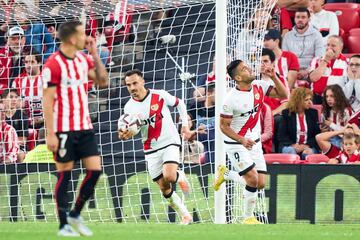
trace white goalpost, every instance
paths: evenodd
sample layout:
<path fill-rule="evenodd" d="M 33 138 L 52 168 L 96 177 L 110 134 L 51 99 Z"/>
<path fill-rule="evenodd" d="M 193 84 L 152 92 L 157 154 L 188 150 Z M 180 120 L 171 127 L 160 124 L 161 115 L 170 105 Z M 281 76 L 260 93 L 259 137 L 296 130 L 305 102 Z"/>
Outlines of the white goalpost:
<path fill-rule="evenodd" d="M 192 214 L 195 222 L 236 223 L 242 219 L 241 200 L 242 186 L 226 184 L 218 192 L 214 192 L 212 185 L 218 164 L 227 164 L 223 146 L 222 136 L 219 129 L 219 108 L 228 88 L 234 85 L 226 76 L 226 66 L 231 60 L 240 59 L 245 61 L 258 73 L 259 62 L 263 40 L 269 15 L 277 0 L 162 0 L 158 1 L 146 0 L 89 0 L 83 1 L 73 0 L 65 1 L 39 0 L 37 5 L 32 5 L 25 9 L 23 14 L 29 20 L 25 23 L 29 26 L 37 24 L 43 25 L 45 30 L 36 34 L 50 35 L 56 43 L 56 29 L 62 22 L 77 19 L 81 20 L 87 28 L 87 34 L 96 38 L 100 55 L 109 71 L 110 79 L 108 88 L 103 89 L 91 88 L 89 95 L 91 115 L 103 162 L 103 174 L 99 181 L 94 194 L 82 213 L 86 221 L 100 222 L 147 223 L 177 223 L 179 219 L 174 210 L 170 208 L 146 170 L 146 165 L 139 135 L 127 141 L 120 141 L 117 136 L 117 122 L 129 97 L 123 78 L 125 71 L 136 68 L 142 71 L 148 88 L 163 89 L 183 99 L 187 105 L 195 129 L 203 126 L 206 130 L 206 134 L 197 133 L 197 141 L 183 144 L 181 152 L 183 162 L 181 166 L 189 179 L 193 190 L 188 198 L 183 198 L 184 203 Z M 56 180 L 55 166 L 51 156 L 47 151 L 42 138 L 38 137 L 36 141 L 37 147 L 33 150 L 29 145 L 25 162 L 13 164 L 0 164 L 0 221 L 57 221 L 55 202 L 53 196 Z M 77 164 L 71 180 L 69 201 L 74 200 L 81 181 L 85 174 L 81 164 Z M 266 213 L 266 198 L 262 192 L 257 212 L 265 219 Z M 15 13 L 10 11 L 6 18 L 10 26 L 19 24 L 16 20 Z M 47 46 L 39 54 L 44 58 Z M 216 87 L 212 89 L 214 82 L 214 73 L 216 73 Z M 173 114 L 175 121 L 178 117 L 174 109 Z M 26 97 L 20 96 L 21 101 L 27 101 Z M 35 38 L 30 31 L 29 39 Z M 30 132 L 37 128 L 30 126 Z M 209 96 L 213 90 L 215 97 Z M 42 45 L 46 45 L 44 36 Z"/>

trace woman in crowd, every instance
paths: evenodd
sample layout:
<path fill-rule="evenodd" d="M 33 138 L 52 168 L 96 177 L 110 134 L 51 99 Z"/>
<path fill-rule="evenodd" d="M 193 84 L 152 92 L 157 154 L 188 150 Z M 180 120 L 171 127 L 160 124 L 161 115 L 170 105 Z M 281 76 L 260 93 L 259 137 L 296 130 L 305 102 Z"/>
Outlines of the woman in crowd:
<path fill-rule="evenodd" d="M 301 159 L 305 159 L 306 155 L 313 154 L 318 152 L 318 148 L 315 137 L 320 131 L 318 123 L 318 111 L 312 108 L 312 100 L 313 94 L 311 90 L 306 88 L 298 88 L 292 91 L 288 104 L 287 109 L 282 111 L 282 116 L 283 116 L 279 131 L 279 141 L 280 151 L 283 153 L 300 154 Z"/>

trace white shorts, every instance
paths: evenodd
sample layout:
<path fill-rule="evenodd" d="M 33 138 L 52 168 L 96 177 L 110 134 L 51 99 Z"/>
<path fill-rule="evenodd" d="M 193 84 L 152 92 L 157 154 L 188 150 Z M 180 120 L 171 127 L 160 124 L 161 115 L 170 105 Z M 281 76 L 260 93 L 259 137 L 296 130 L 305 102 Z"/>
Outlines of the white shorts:
<path fill-rule="evenodd" d="M 257 142 L 252 148 L 251 150 L 246 149 L 243 145 L 239 144 L 225 144 L 225 149 L 228 156 L 235 171 L 239 172 L 240 175 L 244 175 L 254 167 L 260 173 L 266 173 L 267 169 L 266 164 L 263 153 L 262 146 L 261 142 Z"/>
<path fill-rule="evenodd" d="M 154 181 L 156 181 L 161 178 L 163 169 L 163 164 L 168 163 L 172 163 L 179 164 L 180 158 L 180 151 L 179 147 L 174 145 L 171 145 L 166 147 L 155 152 L 149 154 L 145 154 L 145 159 L 147 163 L 149 173 L 151 177 Z"/>

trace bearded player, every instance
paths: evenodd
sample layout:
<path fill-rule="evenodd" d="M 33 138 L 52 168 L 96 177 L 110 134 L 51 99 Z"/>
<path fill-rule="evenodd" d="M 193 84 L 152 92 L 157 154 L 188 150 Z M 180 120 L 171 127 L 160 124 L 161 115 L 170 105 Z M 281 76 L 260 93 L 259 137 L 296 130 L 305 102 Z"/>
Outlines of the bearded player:
<path fill-rule="evenodd" d="M 125 83 L 132 98 L 125 104 L 124 111 L 125 114 L 136 115 L 142 122 L 141 131 L 144 151 L 149 173 L 151 177 L 159 186 L 164 197 L 169 203 L 169 205 L 177 211 L 181 217 L 181 224 L 187 225 L 193 221 L 192 217 L 177 193 L 173 190 L 172 186 L 177 183 L 186 196 L 190 191 L 190 186 L 183 172 L 178 170 L 180 155 L 179 157 L 180 138 L 170 112 L 169 107 L 176 107 L 179 113 L 182 123 L 181 133 L 185 141 L 188 140 L 192 135 L 189 129 L 188 124 L 186 107 L 183 101 L 163 90 L 148 89 L 144 87 L 145 81 L 142 74 L 139 70 L 130 70 L 125 75 Z M 134 135 L 127 129 L 119 129 L 119 139 L 126 140 L 130 138 Z"/>
<path fill-rule="evenodd" d="M 260 114 L 263 104 L 265 96 L 275 97 L 283 99 L 288 97 L 288 92 L 275 73 L 274 66 L 269 66 L 263 71 L 271 78 L 267 81 L 261 80 L 256 80 L 250 68 L 242 60 L 233 60 L 227 67 L 227 74 L 236 82 L 236 86 L 226 95 L 221 111 L 220 122 L 220 128 L 224 135 L 225 149 L 235 171 L 230 171 L 224 166 L 219 166 L 218 171 L 219 173 L 215 181 L 214 186 L 216 192 L 222 183 L 227 180 L 231 180 L 237 182 L 241 182 L 241 177 L 245 180 L 246 184 L 243 197 L 244 211 L 244 224 L 262 224 L 255 218 L 253 213 L 256 205 L 257 194 L 257 190 L 264 188 L 265 184 L 266 170 L 266 163 L 264 159 L 260 138 L 261 134 Z"/>

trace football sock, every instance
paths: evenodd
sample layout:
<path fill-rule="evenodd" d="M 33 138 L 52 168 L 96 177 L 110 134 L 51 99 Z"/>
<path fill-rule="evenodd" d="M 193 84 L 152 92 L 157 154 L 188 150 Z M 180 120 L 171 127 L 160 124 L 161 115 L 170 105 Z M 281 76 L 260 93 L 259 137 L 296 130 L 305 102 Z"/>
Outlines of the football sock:
<path fill-rule="evenodd" d="M 253 213 L 255 209 L 256 204 L 256 200 L 257 188 L 255 187 L 251 187 L 247 185 L 246 186 L 243 194 L 244 200 L 244 217 L 247 218 L 253 216 Z"/>
<path fill-rule="evenodd" d="M 172 190 L 168 195 L 164 195 L 164 196 L 167 200 L 168 201 L 170 206 L 175 210 L 182 216 L 187 215 L 189 215 L 189 213 L 186 207 L 182 202 L 180 198 L 176 192 Z"/>
<path fill-rule="evenodd" d="M 246 182 L 243 177 L 240 176 L 238 172 L 230 170 L 228 171 L 224 174 L 224 178 L 227 182 L 228 181 L 230 180 L 243 185 L 246 185 Z"/>
<path fill-rule="evenodd" d="M 101 171 L 93 170 L 87 170 L 87 173 L 81 185 L 78 197 L 77 198 L 74 208 L 70 213 L 69 215 L 72 217 L 78 217 L 83 207 L 86 202 L 94 192 L 94 189 L 97 182 L 101 174 Z"/>
<path fill-rule="evenodd" d="M 57 173 L 58 180 L 55 189 L 54 196 L 56 201 L 58 214 L 60 225 L 60 230 L 66 223 L 67 225 L 67 221 L 68 201 L 67 196 L 68 184 L 71 177 L 71 171 L 63 171 Z"/>

